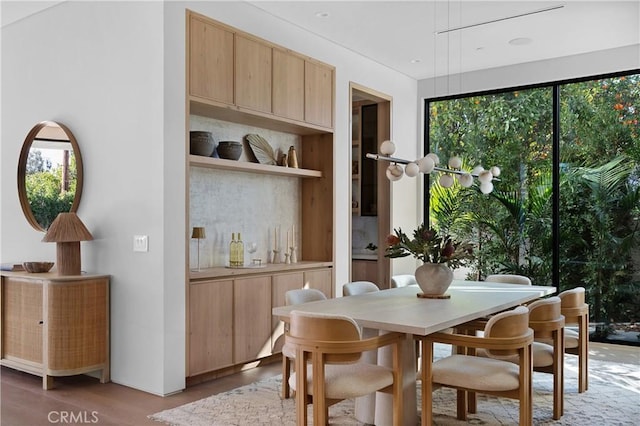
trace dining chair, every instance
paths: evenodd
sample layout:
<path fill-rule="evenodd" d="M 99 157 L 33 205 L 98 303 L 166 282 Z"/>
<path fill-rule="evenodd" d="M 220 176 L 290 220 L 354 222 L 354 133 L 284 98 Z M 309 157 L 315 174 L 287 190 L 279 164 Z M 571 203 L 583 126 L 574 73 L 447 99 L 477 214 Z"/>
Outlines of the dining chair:
<path fill-rule="evenodd" d="M 369 281 L 355 281 L 344 284 L 342 288 L 343 296 L 349 296 L 379 291 L 379 287 L 374 283 Z"/>
<path fill-rule="evenodd" d="M 326 300 L 326 296 L 321 290 L 306 288 L 298 289 L 290 290 L 285 293 L 285 306 L 294 305 L 321 300 Z M 291 361 L 295 358 L 295 353 L 291 348 L 287 346 L 285 341 L 282 350 L 282 374 L 283 378 L 282 383 L 282 398 L 285 399 L 291 397 L 289 384 L 288 380 L 291 373 Z M 285 322 L 285 333 L 288 329 L 289 325 Z"/>
<path fill-rule="evenodd" d="M 558 296 L 537 300 L 526 306 L 529 310 L 529 327 L 534 331 L 534 341 L 532 345 L 532 361 L 533 371 L 553 374 L 553 419 L 558 420 L 563 415 L 564 369 L 564 317 L 561 313 L 561 300 Z M 469 412 L 476 413 L 476 401 L 475 394 L 470 394 L 469 402 Z M 487 349 L 478 349 L 477 355 L 488 357 Z M 514 363 L 518 362 L 517 354 L 504 359 Z M 552 344 L 540 342 L 535 339 L 544 339 Z"/>
<path fill-rule="evenodd" d="M 532 285 L 531 279 L 523 275 L 511 274 L 491 274 L 493 275 L 488 275 L 485 279 L 486 282 L 491 282 L 506 283 L 528 285 Z"/>
<path fill-rule="evenodd" d="M 375 422 L 375 406 L 376 396 L 375 393 L 355 399 L 354 411 L 357 418 L 365 423 L 372 424 Z M 375 283 L 368 281 L 355 281 L 344 284 L 342 290 L 345 297 L 379 291 L 379 287 Z M 378 360 L 378 350 L 363 352 L 361 360 L 372 364 L 377 364 Z M 361 330 L 363 339 L 373 337 L 379 334 L 379 330 L 373 329 L 365 328 Z"/>
<path fill-rule="evenodd" d="M 457 390 L 457 418 L 465 421 L 467 417 L 467 393 L 471 392 L 511 398 L 519 400 L 519 425 L 528 425 L 532 424 L 532 392 L 531 388 L 533 331 L 529 326 L 529 309 L 523 306 L 519 306 L 514 309 L 496 314 L 486 321 L 483 337 L 463 334 L 434 333 L 421 337 L 422 345 L 421 375 L 422 381 L 422 425 L 431 425 L 433 421 L 432 393 L 435 387 L 449 387 Z M 434 342 L 453 344 L 459 352 L 433 362 Z M 475 356 L 477 348 L 486 348 L 488 357 Z M 517 365 L 507 360 L 514 355 L 518 357 Z"/>
<path fill-rule="evenodd" d="M 564 341 L 565 353 L 577 355 L 578 359 L 578 392 L 583 394 L 588 388 L 588 352 L 589 332 L 588 328 L 589 314 L 589 305 L 585 303 L 585 287 L 577 287 L 572 289 L 561 292 L 558 296 L 561 300 L 561 312 L 565 319 L 565 325 L 577 325 L 577 331 L 565 327 L 564 336 Z M 550 343 L 549 339 L 541 338 L 537 340 L 547 343 Z"/>
<path fill-rule="evenodd" d="M 391 280 L 390 284 L 391 288 L 396 288 L 405 287 L 411 285 L 418 285 L 414 275 L 410 274 L 403 274 L 399 275 L 391 276 Z"/>
<path fill-rule="evenodd" d="M 307 424 L 307 404 L 313 404 L 313 425 L 324 425 L 328 423 L 328 406 L 343 400 L 370 394 L 377 391 L 391 393 L 393 401 L 393 425 L 403 425 L 403 412 L 401 354 L 402 343 L 405 339 L 405 334 L 392 332 L 365 339 L 361 337 L 359 326 L 352 318 L 342 315 L 303 312 L 294 310 L 290 314 L 290 327 L 284 341 L 295 351 L 295 371 L 289 379 L 290 385 L 295 392 L 297 422 L 299 426 Z M 362 352 L 390 345 L 392 349 L 392 368 L 360 361 Z"/>

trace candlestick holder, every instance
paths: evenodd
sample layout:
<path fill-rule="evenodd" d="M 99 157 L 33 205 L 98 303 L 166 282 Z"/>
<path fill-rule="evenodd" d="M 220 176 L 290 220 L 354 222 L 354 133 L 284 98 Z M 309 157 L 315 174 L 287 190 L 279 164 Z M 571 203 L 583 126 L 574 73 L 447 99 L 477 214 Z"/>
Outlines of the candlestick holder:
<path fill-rule="evenodd" d="M 271 263 L 275 264 L 280 263 L 280 260 L 279 255 L 280 251 L 274 249 L 272 252 L 272 256 Z"/>
<path fill-rule="evenodd" d="M 285 258 L 285 262 L 283 263 L 287 264 L 291 264 L 290 255 L 289 253 L 286 253 L 284 254 Z"/>
<path fill-rule="evenodd" d="M 290 252 L 291 250 L 290 257 L 290 262 L 293 263 L 297 263 L 296 248 L 297 247 L 290 247 Z"/>

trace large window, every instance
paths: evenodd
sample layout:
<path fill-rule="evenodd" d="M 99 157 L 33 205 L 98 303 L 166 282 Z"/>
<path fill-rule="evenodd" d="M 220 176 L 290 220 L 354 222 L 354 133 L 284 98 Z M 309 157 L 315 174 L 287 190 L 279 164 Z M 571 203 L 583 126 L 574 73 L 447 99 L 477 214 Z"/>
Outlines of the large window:
<path fill-rule="evenodd" d="M 427 121 L 426 150 L 437 153 L 443 160 L 457 154 L 469 171 L 476 164 L 487 166 L 499 165 L 503 171 L 493 193 L 484 196 L 476 189 L 464 189 L 457 185 L 445 190 L 435 181 L 426 181 L 426 214 L 432 225 L 462 237 L 474 239 L 478 247 L 475 266 L 469 273 L 471 278 L 481 278 L 492 273 L 515 273 L 529 276 L 536 285 L 556 285 L 561 290 L 583 285 L 587 290 L 593 319 L 598 323 L 636 319 L 639 313 L 640 261 L 638 250 L 640 230 L 640 127 L 638 123 L 640 103 L 640 74 L 605 78 L 446 99 L 427 100 Z"/>

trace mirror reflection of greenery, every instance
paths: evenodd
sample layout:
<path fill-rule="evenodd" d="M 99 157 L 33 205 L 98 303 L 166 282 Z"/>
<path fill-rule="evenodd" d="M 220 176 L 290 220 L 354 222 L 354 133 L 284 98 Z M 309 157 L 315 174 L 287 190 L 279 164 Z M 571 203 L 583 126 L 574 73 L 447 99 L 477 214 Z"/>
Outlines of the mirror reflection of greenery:
<path fill-rule="evenodd" d="M 77 179 L 75 157 L 71 151 L 69 156 L 68 181 L 68 190 L 63 190 L 63 169 L 62 165 L 53 166 L 50 160 L 42 156 L 42 152 L 37 149 L 31 149 L 27 160 L 26 175 L 26 187 L 27 197 L 36 221 L 46 230 L 60 211 L 70 211 L 74 198 Z"/>
<path fill-rule="evenodd" d="M 430 219 L 435 227 L 459 238 L 472 238 L 479 250 L 469 278 L 480 278 L 492 273 L 512 273 L 530 276 L 534 284 L 551 285 L 553 248 L 552 233 L 553 103 L 551 86 L 531 89 L 431 102 L 429 114 L 429 148 L 445 159 L 457 153 L 466 161 L 462 169 L 468 169 L 467 164 L 498 164 L 503 171 L 493 193 L 488 196 L 480 196 L 478 191 L 464 190 L 457 185 L 445 191 L 434 181 L 430 187 Z M 636 74 L 560 85 L 560 283 L 556 283 L 561 291 L 580 285 L 586 287 L 593 321 L 606 326 L 610 321 L 623 322 L 640 318 L 640 283 L 638 276 L 640 260 L 640 75 Z"/>

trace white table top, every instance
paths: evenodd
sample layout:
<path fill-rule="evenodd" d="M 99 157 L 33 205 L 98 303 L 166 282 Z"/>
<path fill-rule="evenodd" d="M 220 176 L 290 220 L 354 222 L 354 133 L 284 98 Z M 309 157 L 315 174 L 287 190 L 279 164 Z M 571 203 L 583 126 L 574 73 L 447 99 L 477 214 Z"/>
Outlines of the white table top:
<path fill-rule="evenodd" d="M 346 297 L 342 297 L 297 305 L 278 307 L 273 308 L 272 314 L 281 317 L 288 317 L 290 312 L 294 310 L 332 314 L 341 314 L 353 318 L 360 326 L 374 329 L 407 333 L 418 335 L 425 335 L 516 306 L 556 292 L 555 287 L 454 280 L 447 293 L 451 295 L 451 299 L 424 299 L 416 296 L 420 291 L 418 286 L 410 286 Z"/>

